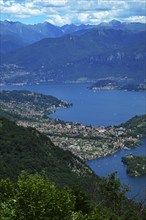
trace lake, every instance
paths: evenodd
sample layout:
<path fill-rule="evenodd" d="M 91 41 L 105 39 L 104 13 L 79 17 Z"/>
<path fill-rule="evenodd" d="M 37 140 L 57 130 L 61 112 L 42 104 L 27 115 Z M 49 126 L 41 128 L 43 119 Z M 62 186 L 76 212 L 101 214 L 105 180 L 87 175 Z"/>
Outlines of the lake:
<path fill-rule="evenodd" d="M 65 121 L 81 122 L 85 125 L 103 126 L 112 125 L 117 125 L 128 120 L 136 115 L 145 114 L 145 103 L 146 93 L 142 92 L 133 92 L 113 90 L 106 91 L 106 90 L 99 91 L 95 91 L 87 89 L 91 84 L 62 84 L 54 85 L 50 84 L 48 85 L 44 85 L 22 86 L 5 86 L 0 88 L 7 90 L 7 89 L 11 90 L 16 89 L 18 90 L 25 89 L 45 94 L 52 95 L 69 102 L 73 103 L 73 107 L 65 109 L 59 109 L 53 115 L 49 116 L 53 118 L 58 118 Z"/>
<path fill-rule="evenodd" d="M 42 85 L 20 86 L 4 86 L 0 89 L 11 90 L 28 90 L 50 95 L 56 96 L 60 99 L 73 103 L 73 107 L 64 109 L 59 109 L 49 117 L 58 118 L 62 120 L 67 121 L 80 122 L 85 125 L 104 126 L 113 125 L 117 125 L 128 120 L 134 116 L 146 113 L 145 103 L 146 93 L 142 92 L 133 92 L 114 90 L 106 91 L 108 90 L 95 91 L 87 89 L 91 84 L 51 84 L 47 85 Z M 113 155 L 106 157 L 86 162 L 95 172 L 98 175 L 103 176 L 107 176 L 112 172 L 118 171 L 117 177 L 120 178 L 121 182 L 126 184 L 130 186 L 131 192 L 127 194 L 127 196 L 138 201 L 140 201 L 145 194 L 146 188 L 146 176 L 138 177 L 129 177 L 126 173 L 126 167 L 121 161 L 121 157 L 128 154 L 132 153 L 136 155 L 146 155 L 146 139 L 143 139 L 142 145 L 137 148 L 129 150 L 123 150 L 119 151 Z"/>

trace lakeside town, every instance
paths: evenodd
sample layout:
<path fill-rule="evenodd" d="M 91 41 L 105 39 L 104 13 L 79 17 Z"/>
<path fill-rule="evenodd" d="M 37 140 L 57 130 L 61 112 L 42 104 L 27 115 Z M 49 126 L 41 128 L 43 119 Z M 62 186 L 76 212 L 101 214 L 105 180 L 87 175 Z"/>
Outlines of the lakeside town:
<path fill-rule="evenodd" d="M 10 115 L 16 119 L 18 125 L 26 127 L 32 127 L 45 134 L 48 135 L 54 144 L 65 150 L 68 150 L 79 157 L 84 160 L 89 160 L 109 155 L 121 149 L 134 147 L 139 145 L 140 141 L 139 139 L 139 135 L 134 136 L 130 134 L 128 130 L 123 126 L 110 126 L 106 127 L 102 126 L 97 127 L 91 126 L 85 126 L 80 123 L 74 122 L 66 122 L 49 118 L 46 113 L 54 111 L 55 108 L 60 107 L 69 107 L 72 105 L 60 100 L 60 103 L 57 99 L 57 104 L 54 104 L 54 100 L 52 101 L 52 105 L 43 105 L 43 109 L 39 106 L 38 102 L 40 102 L 39 98 L 36 99 L 36 93 L 31 93 L 31 95 L 25 91 L 19 92 L 15 91 L 15 95 L 13 95 L 13 99 L 8 99 L 7 94 L 3 94 L 3 98 L 1 98 L 0 102 L 1 110 L 6 114 Z M 41 95 L 41 99 L 47 98 Z M 9 95 L 12 96 L 12 92 L 9 92 Z M 18 101 L 20 98 L 20 102 Z M 24 99 L 23 101 L 22 96 Z"/>
<path fill-rule="evenodd" d="M 139 145 L 139 139 L 135 137 L 128 136 L 125 128 L 121 127 L 117 128 L 113 127 L 101 127 L 85 126 L 79 123 L 65 122 L 67 123 L 58 122 L 52 123 L 52 119 L 47 119 L 33 122 L 27 121 L 21 121 L 21 120 L 17 122 L 18 125 L 26 127 L 30 126 L 36 129 L 41 132 L 46 133 L 50 138 L 54 144 L 66 150 L 70 150 L 74 154 L 78 156 L 84 160 L 89 160 L 97 158 L 106 156 L 112 154 L 118 150 L 125 148 L 130 148 Z"/>
<path fill-rule="evenodd" d="M 99 80 L 95 83 L 90 86 L 89 89 L 94 90 L 118 90 L 131 91 L 135 91 L 139 92 L 141 91 L 145 92 L 146 90 L 146 83 L 137 84 L 131 83 L 133 82 L 129 83 L 131 82 L 125 84 L 124 81 L 122 83 L 122 79 L 117 80 L 113 79 L 101 79 L 103 80 Z"/>

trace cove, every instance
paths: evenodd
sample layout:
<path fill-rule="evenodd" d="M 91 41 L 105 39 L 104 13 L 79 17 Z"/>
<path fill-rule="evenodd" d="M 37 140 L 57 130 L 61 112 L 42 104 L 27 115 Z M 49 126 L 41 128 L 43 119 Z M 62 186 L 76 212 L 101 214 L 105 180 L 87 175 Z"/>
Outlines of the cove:
<path fill-rule="evenodd" d="M 122 157 L 130 154 L 137 155 L 141 155 L 146 156 L 146 138 L 144 138 L 140 141 L 142 141 L 141 145 L 139 147 L 131 149 L 124 149 L 117 152 L 112 155 L 97 159 L 88 161 L 86 162 L 87 164 L 97 175 L 107 177 L 110 173 L 117 172 L 117 177 L 120 179 L 121 183 L 125 184 L 129 187 L 131 191 L 127 193 L 127 197 L 139 202 L 146 198 L 146 176 L 144 176 L 130 177 L 126 172 L 126 165 L 122 163 L 121 159 Z"/>

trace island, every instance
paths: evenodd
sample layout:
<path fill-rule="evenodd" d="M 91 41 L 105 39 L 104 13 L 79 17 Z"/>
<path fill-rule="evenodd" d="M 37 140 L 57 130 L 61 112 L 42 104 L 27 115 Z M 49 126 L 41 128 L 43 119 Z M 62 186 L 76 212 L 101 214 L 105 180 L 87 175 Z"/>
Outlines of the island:
<path fill-rule="evenodd" d="M 122 124 L 118 126 L 99 126 L 95 127 L 90 125 L 91 126 L 85 126 L 80 123 L 76 122 L 65 122 L 60 120 L 49 118 L 48 113 L 52 111 L 56 108 L 67 107 L 71 105 L 63 101 L 59 101 L 58 99 L 54 98 L 55 103 L 51 101 L 50 96 L 46 97 L 46 96 L 30 92 L 24 91 L 3 91 L 0 100 L 0 106 L 1 108 L 0 115 L 16 121 L 17 125 L 25 127 L 32 127 L 43 133 L 47 134 L 48 136 L 55 145 L 58 146 L 64 150 L 68 150 L 79 157 L 85 161 L 102 157 L 112 154 L 121 149 L 126 148 L 130 148 L 138 146 L 140 143 L 140 138 L 145 135 L 144 130 L 146 126 L 146 115 L 136 116 L 127 122 Z"/>
<path fill-rule="evenodd" d="M 131 176 L 137 176 L 146 175 L 146 156 L 142 156 L 128 155 L 129 156 L 122 157 L 122 162 L 126 164 L 127 166 L 127 174 Z"/>

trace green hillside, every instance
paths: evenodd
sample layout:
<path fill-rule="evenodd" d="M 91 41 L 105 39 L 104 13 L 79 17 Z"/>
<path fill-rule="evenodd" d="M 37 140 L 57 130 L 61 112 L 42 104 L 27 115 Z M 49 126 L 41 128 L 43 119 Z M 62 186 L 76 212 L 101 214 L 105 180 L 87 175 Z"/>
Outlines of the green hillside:
<path fill-rule="evenodd" d="M 15 123 L 8 120 L 4 118 L 0 118 L 0 150 L 1 154 L 0 167 L 0 178 L 6 178 L 8 177 L 15 181 L 22 170 L 25 170 L 33 173 L 44 171 L 50 180 L 61 186 L 76 185 L 81 185 L 88 188 L 90 183 L 92 179 L 96 179 L 91 170 L 78 158 L 68 151 L 64 151 L 53 144 L 48 137 L 40 133 L 32 128 L 25 128 L 17 126 Z"/>
<path fill-rule="evenodd" d="M 119 180 L 115 179 L 115 174 L 111 174 L 108 178 L 102 178 L 95 176 L 93 172 L 77 157 L 71 153 L 63 150 L 53 145 L 49 138 L 32 128 L 24 128 L 19 126 L 5 118 L 0 118 L 0 150 L 1 154 L 0 159 L 0 215 L 2 220 L 45 220 L 98 220 L 144 220 L 145 213 L 145 209 L 141 210 L 141 206 L 125 198 L 125 193 L 128 189 L 121 185 Z M 84 190 L 87 194 L 87 195 L 82 191 Z M 26 171 L 22 173 L 23 169 Z"/>
<path fill-rule="evenodd" d="M 136 116 L 132 118 L 125 123 L 123 123 L 120 125 L 124 127 L 125 128 L 126 128 L 128 134 L 132 135 L 133 136 L 137 136 L 137 135 L 145 137 L 143 136 L 146 136 L 146 114 L 142 115 Z"/>

